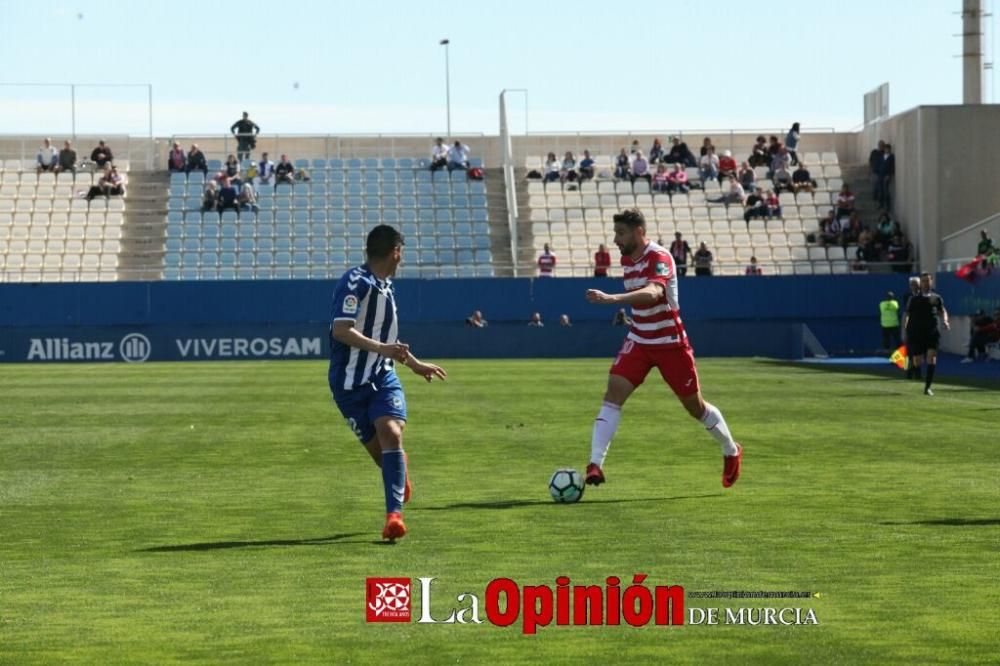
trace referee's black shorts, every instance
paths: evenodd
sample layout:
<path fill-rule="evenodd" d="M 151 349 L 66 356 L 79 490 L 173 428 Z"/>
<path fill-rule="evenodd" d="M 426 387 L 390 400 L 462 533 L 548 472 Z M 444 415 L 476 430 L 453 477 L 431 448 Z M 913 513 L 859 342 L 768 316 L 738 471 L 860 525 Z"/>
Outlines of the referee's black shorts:
<path fill-rule="evenodd" d="M 924 356 L 928 350 L 939 350 L 940 336 L 940 332 L 936 329 L 932 331 L 907 331 L 907 353 L 911 356 Z"/>

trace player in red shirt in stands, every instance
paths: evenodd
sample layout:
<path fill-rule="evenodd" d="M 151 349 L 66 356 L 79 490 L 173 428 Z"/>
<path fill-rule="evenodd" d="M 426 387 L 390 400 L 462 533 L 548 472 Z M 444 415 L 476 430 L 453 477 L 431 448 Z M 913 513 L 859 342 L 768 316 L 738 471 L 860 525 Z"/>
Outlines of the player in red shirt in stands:
<path fill-rule="evenodd" d="M 675 265 L 670 253 L 663 247 L 646 239 L 645 219 L 640 211 L 631 208 L 614 216 L 615 243 L 622 253 L 621 263 L 624 268 L 624 293 L 610 294 L 594 289 L 587 290 L 585 299 L 594 304 L 628 305 L 632 307 L 633 322 L 622 348 L 611 367 L 604 401 L 593 428 L 591 461 L 587 468 L 586 484 L 599 485 L 605 481 L 603 470 L 604 460 L 620 419 L 622 406 L 655 366 L 691 416 L 699 420 L 719 443 L 723 454 L 722 486 L 730 487 L 739 479 L 743 449 L 732 437 L 721 412 L 702 398 L 693 352 L 680 317 Z"/>
<path fill-rule="evenodd" d="M 594 277 L 608 277 L 608 270 L 611 265 L 611 256 L 604 244 L 600 244 L 598 251 L 594 254 L 595 264 Z"/>

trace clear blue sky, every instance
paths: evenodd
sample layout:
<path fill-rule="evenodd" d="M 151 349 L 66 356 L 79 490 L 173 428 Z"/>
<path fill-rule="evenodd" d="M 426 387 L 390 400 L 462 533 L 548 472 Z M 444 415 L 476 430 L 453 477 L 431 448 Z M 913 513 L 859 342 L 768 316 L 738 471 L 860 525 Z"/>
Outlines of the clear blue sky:
<path fill-rule="evenodd" d="M 893 114 L 920 104 L 953 104 L 961 101 L 960 31 L 959 0 L 846 0 L 797 4 L 719 0 L 616 3 L 610 0 L 568 2 L 198 2 L 190 1 L 0 0 L 0 57 L 5 65 L 2 82 L 152 83 L 155 134 L 223 132 L 244 108 L 269 133 L 443 132 L 445 125 L 444 53 L 438 39 L 451 38 L 452 130 L 497 133 L 497 96 L 502 88 L 528 88 L 530 130 L 781 128 L 797 120 L 805 126 L 850 129 L 860 124 L 863 93 L 889 80 Z M 70 123 L 68 89 L 0 87 L 0 133 L 68 132 Z M 77 132 L 147 133 L 146 90 L 81 88 L 77 92 Z M 511 111 L 523 130 L 523 101 L 512 97 Z M 990 75 L 984 86 L 990 102 L 993 88 Z M 987 60 L 993 50 L 987 35 Z"/>

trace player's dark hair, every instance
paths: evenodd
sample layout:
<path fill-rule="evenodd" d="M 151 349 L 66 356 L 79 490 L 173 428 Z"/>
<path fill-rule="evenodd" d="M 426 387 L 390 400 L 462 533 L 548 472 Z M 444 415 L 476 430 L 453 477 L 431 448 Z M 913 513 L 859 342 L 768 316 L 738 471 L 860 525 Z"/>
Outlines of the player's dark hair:
<path fill-rule="evenodd" d="M 631 208 L 618 213 L 613 216 L 613 223 L 617 224 L 619 223 L 624 224 L 633 229 L 639 227 L 646 228 L 646 222 L 643 214 L 636 208 Z"/>
<path fill-rule="evenodd" d="M 392 253 L 395 248 L 404 244 L 404 240 L 402 234 L 392 226 L 386 225 L 377 225 L 369 232 L 366 242 L 366 253 L 369 259 L 382 259 L 387 257 Z"/>
<path fill-rule="evenodd" d="M 931 276 L 932 275 L 928 272 L 923 272 L 920 274 L 920 278 L 924 278 L 925 277 L 930 278 Z"/>

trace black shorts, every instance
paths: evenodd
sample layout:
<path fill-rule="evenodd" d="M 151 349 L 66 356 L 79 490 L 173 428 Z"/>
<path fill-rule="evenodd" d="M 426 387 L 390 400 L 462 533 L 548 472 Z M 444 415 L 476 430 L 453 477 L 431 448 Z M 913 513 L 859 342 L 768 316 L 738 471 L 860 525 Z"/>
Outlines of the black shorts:
<path fill-rule="evenodd" d="M 924 356 L 928 350 L 939 350 L 940 336 L 939 331 L 935 330 L 933 331 L 923 331 L 907 332 L 907 351 L 909 356 Z"/>

